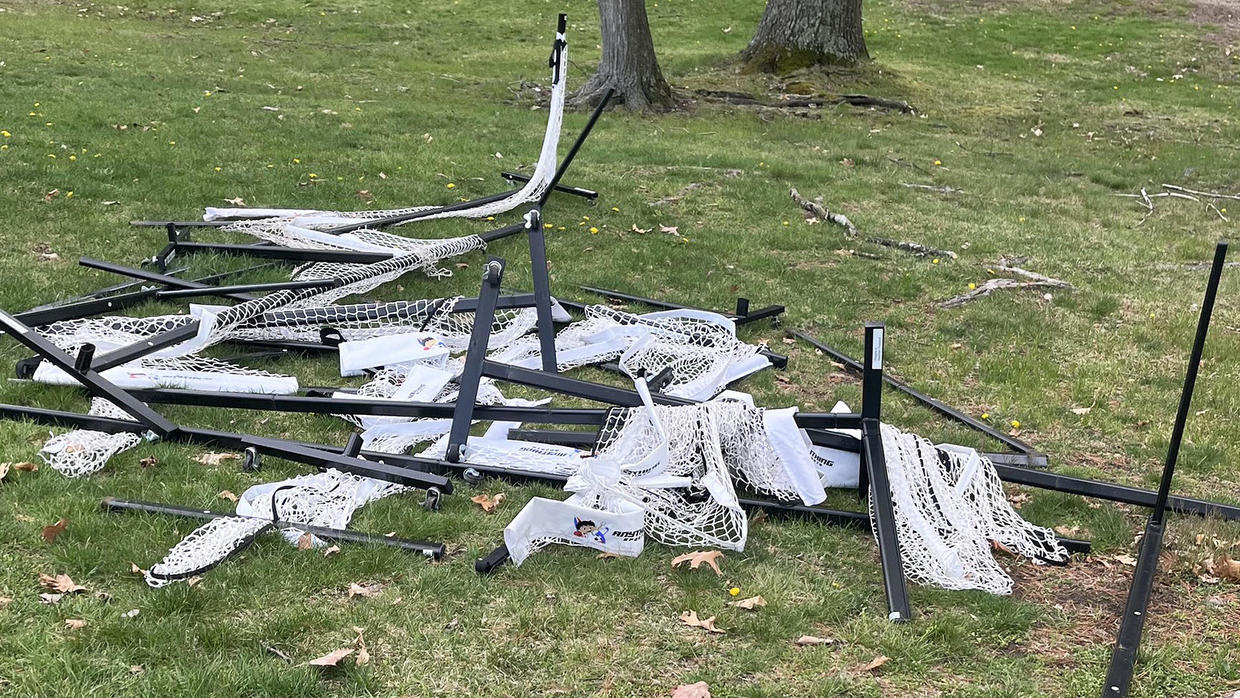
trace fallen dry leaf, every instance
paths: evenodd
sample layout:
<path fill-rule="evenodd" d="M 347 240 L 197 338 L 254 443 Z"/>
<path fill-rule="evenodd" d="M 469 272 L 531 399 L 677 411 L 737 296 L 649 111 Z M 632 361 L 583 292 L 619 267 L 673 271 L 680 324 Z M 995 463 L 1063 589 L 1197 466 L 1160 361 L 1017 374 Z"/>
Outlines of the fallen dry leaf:
<path fill-rule="evenodd" d="M 53 543 L 59 535 L 64 532 L 68 524 L 68 520 L 64 518 L 60 518 L 56 523 L 42 528 L 41 535 L 45 543 Z"/>
<path fill-rule="evenodd" d="M 68 594 L 87 590 L 86 587 L 77 584 L 67 575 L 62 574 L 54 576 L 45 574 L 40 574 L 39 581 L 41 586 L 52 591 Z"/>
<path fill-rule="evenodd" d="M 8 606 L 13 600 L 11 597 L 0 596 L 0 610 L 2 610 Z"/>
<path fill-rule="evenodd" d="M 636 224 L 632 224 L 631 231 L 640 234 L 645 234 L 651 232 L 651 229 L 647 228 L 639 228 Z"/>
<path fill-rule="evenodd" d="M 43 198 L 45 202 L 49 202 L 58 196 L 60 193 L 59 189 L 52 189 L 44 194 Z"/>
<path fill-rule="evenodd" d="M 325 557 L 335 554 L 340 552 L 340 548 L 336 545 L 332 545 L 324 550 L 323 555 Z"/>
<path fill-rule="evenodd" d="M 358 190 L 356 193 L 358 198 L 364 202 L 368 203 L 373 201 L 374 197 L 372 193 L 368 190 Z"/>
<path fill-rule="evenodd" d="M 678 686 L 671 692 L 671 698 L 711 698 L 708 683 L 701 681 L 696 683 Z"/>
<path fill-rule="evenodd" d="M 872 672 L 882 667 L 890 661 L 890 658 L 884 655 L 879 655 L 866 665 L 862 667 L 862 671 Z"/>
<path fill-rule="evenodd" d="M 64 622 L 65 629 L 77 630 L 83 628 L 87 625 L 86 621 L 81 619 L 66 619 Z"/>
<path fill-rule="evenodd" d="M 7 462 L 2 462 L 0 465 L 0 481 L 3 481 L 9 473 L 11 466 L 11 464 Z"/>
<path fill-rule="evenodd" d="M 678 226 L 665 226 L 659 223 L 659 228 L 661 232 L 676 236 L 679 236 Z"/>
<path fill-rule="evenodd" d="M 348 590 L 348 597 L 361 596 L 367 598 L 377 596 L 382 593 L 383 589 L 382 585 L 376 583 L 366 584 L 351 583 Z"/>
<path fill-rule="evenodd" d="M 134 618 L 140 615 L 140 609 L 135 608 L 125 612 L 120 615 L 124 618 Z"/>
<path fill-rule="evenodd" d="M 12 466 L 14 470 L 25 472 L 35 472 L 40 468 L 37 464 L 30 462 L 19 462 Z"/>
<path fill-rule="evenodd" d="M 673 559 L 671 567 L 676 568 L 688 561 L 691 569 L 697 569 L 703 563 L 707 564 L 719 576 L 723 575 L 718 565 L 718 559 L 723 556 L 722 551 L 696 551 L 680 555 Z"/>
<path fill-rule="evenodd" d="M 495 510 L 501 504 L 505 497 L 505 493 L 498 493 L 493 498 L 484 494 L 475 496 L 470 500 L 480 505 L 485 512 L 489 513 Z"/>
<path fill-rule="evenodd" d="M 1133 556 L 1126 554 L 1121 554 L 1113 557 L 1114 560 L 1130 567 L 1135 567 L 1138 561 Z"/>
<path fill-rule="evenodd" d="M 314 536 L 309 532 L 305 532 L 298 538 L 297 547 L 300 550 L 307 550 L 312 548 Z"/>
<path fill-rule="evenodd" d="M 158 464 L 159 460 L 153 456 L 141 458 L 139 462 L 141 468 L 145 469 L 150 468 Z"/>
<path fill-rule="evenodd" d="M 323 667 L 334 667 L 338 665 L 339 661 L 354 653 L 354 649 L 350 648 L 342 648 L 333 651 L 327 654 L 312 660 L 307 663 L 308 666 Z"/>
<path fill-rule="evenodd" d="M 700 619 L 695 611 L 686 611 L 680 616 L 679 620 L 683 623 L 689 626 L 702 628 L 712 633 L 723 634 L 727 631 L 717 628 L 714 626 L 715 616 L 704 619 Z"/>
<path fill-rule="evenodd" d="M 602 552 L 604 553 L 599 553 L 596 557 L 596 559 L 616 559 L 619 557 L 617 554 L 606 552 Z"/>
<path fill-rule="evenodd" d="M 235 453 L 226 453 L 209 452 L 198 455 L 195 459 L 198 463 L 210 466 L 219 466 L 223 461 L 230 460 L 239 460 L 240 456 Z"/>
<path fill-rule="evenodd" d="M 1207 559 L 1205 565 L 1208 572 L 1213 576 L 1235 582 L 1240 582 L 1240 562 L 1226 555 L 1221 555 L 1212 559 Z"/>
<path fill-rule="evenodd" d="M 135 563 L 131 561 L 130 565 L 131 565 L 130 571 L 134 574 L 144 576 L 147 574 L 147 570 L 141 568 Z"/>
<path fill-rule="evenodd" d="M 145 672 L 145 669 L 143 665 L 132 665 L 129 667 L 130 673 L 136 675 L 141 674 Z"/>
<path fill-rule="evenodd" d="M 826 638 L 809 635 L 804 635 L 796 640 L 795 644 L 802 646 L 827 645 L 834 644 L 835 640 L 830 638 Z"/>
<path fill-rule="evenodd" d="M 59 604 L 65 595 L 66 594 L 54 593 L 42 593 L 39 595 L 40 603 L 51 605 Z"/>
<path fill-rule="evenodd" d="M 195 576 L 186 580 L 185 585 L 191 588 L 196 586 L 203 581 L 203 576 Z"/>
<path fill-rule="evenodd" d="M 1071 527 L 1061 526 L 1057 526 L 1053 529 L 1062 536 L 1069 537 L 1074 536 L 1080 532 L 1080 527 L 1075 525 Z"/>
<path fill-rule="evenodd" d="M 236 494 L 228 490 L 223 490 L 217 494 L 217 498 L 230 501 L 235 503 L 238 502 L 238 498 Z"/>
<path fill-rule="evenodd" d="M 1092 408 L 1088 407 L 1082 408 L 1072 408 L 1071 412 L 1077 415 L 1085 415 L 1091 412 Z"/>
<path fill-rule="evenodd" d="M 747 610 L 755 610 L 760 607 L 764 607 L 767 605 L 764 599 L 761 595 L 759 595 L 736 601 L 728 602 L 729 606 L 735 607 Z"/>
<path fill-rule="evenodd" d="M 370 660 L 370 656 L 366 647 L 363 636 L 364 632 L 363 628 L 353 625 L 352 629 L 357 635 L 355 640 L 358 650 L 355 659 L 355 665 L 361 666 L 368 664 Z"/>
<path fill-rule="evenodd" d="M 224 201 L 225 201 L 234 205 L 235 206 L 243 207 L 247 205 L 242 197 L 225 198 Z"/>

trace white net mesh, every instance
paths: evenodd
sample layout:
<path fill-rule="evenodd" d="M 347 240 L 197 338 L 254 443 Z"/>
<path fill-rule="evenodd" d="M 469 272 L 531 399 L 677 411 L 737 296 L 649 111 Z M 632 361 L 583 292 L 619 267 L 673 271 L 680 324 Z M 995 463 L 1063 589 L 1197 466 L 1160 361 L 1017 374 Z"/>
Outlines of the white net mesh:
<path fill-rule="evenodd" d="M 736 337 L 734 323 L 726 317 L 705 311 L 679 310 L 639 315 L 596 304 L 585 309 L 585 319 L 562 330 L 556 337 L 557 366 L 561 371 L 615 359 L 630 376 L 653 376 L 666 369 L 671 369 L 670 379 L 660 391 L 666 394 L 701 400 L 709 399 L 720 392 L 731 382 L 770 364 L 758 354 L 761 347 L 745 343 Z M 526 337 L 491 358 L 497 361 L 529 367 L 539 365 L 541 353 L 536 337 Z"/>
<path fill-rule="evenodd" d="M 438 299 L 272 310 L 261 315 L 230 333 L 233 338 L 318 341 L 321 328 L 328 327 L 338 330 L 344 340 L 357 340 L 381 336 L 425 331 L 436 335 L 453 351 L 465 350 L 474 325 L 474 313 L 453 311 L 459 298 Z M 495 348 L 506 346 L 529 332 L 537 323 L 536 311 L 531 308 L 497 309 L 492 323 L 489 346 Z"/>
<path fill-rule="evenodd" d="M 324 229 L 365 221 L 373 221 L 412 214 L 425 213 L 413 221 L 449 218 L 482 218 L 507 212 L 525 203 L 538 200 L 550 184 L 557 166 L 557 152 L 562 123 L 566 92 L 565 67 L 569 58 L 563 34 L 557 34 L 557 41 L 561 48 L 553 68 L 551 96 L 544 139 L 534 171 L 527 182 L 516 192 L 494 201 L 481 202 L 477 205 L 444 210 L 439 206 L 421 206 L 398 209 L 350 212 L 278 209 L 236 209 L 208 208 L 204 216 L 206 220 L 234 218 L 248 219 L 231 223 L 224 230 L 246 233 L 284 246 L 368 250 L 408 250 L 408 240 L 399 236 L 365 228 L 340 236 L 319 233 Z"/>
<path fill-rule="evenodd" d="M 68 477 L 80 477 L 92 474 L 102 469 L 113 455 L 134 447 L 142 441 L 142 437 L 136 433 L 124 432 L 112 434 L 93 430 L 75 430 L 51 436 L 39 452 L 40 458 L 56 471 Z M 102 398 L 93 398 L 88 415 L 133 421 L 132 417 L 112 403 Z"/>
<path fill-rule="evenodd" d="M 993 465 L 974 450 L 953 446 L 938 447 L 923 438 L 883 424 L 882 435 L 897 527 L 897 535 L 906 576 L 918 583 L 950 589 L 975 589 L 997 594 L 1010 594 L 1013 582 L 994 558 L 991 541 L 1037 562 L 1067 560 L 1068 554 L 1051 530 L 1026 523 L 1009 505 Z"/>
<path fill-rule="evenodd" d="M 298 525 L 345 529 L 357 509 L 369 502 L 403 491 L 405 487 L 329 469 L 323 472 L 248 488 L 238 502 L 237 515 L 212 519 L 189 534 L 172 548 L 164 559 L 149 570 L 145 578 L 150 586 L 159 587 L 202 574 L 248 546 L 255 537 L 274 525 L 279 527 L 287 540 L 298 544 L 303 534 Z M 324 545 L 317 537 L 309 536 L 311 546 Z"/>

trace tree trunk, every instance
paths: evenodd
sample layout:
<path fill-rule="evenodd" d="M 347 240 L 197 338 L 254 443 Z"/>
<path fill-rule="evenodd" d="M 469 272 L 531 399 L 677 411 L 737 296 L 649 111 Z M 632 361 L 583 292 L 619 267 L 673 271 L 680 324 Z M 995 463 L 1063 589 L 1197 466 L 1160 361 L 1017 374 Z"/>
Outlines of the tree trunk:
<path fill-rule="evenodd" d="M 615 88 L 616 93 L 612 100 L 636 111 L 670 109 L 674 104 L 671 88 L 664 78 L 658 65 L 648 21 L 644 0 L 598 0 L 602 40 L 602 56 L 596 72 L 572 98 L 574 105 L 595 106 L 608 88 Z"/>
<path fill-rule="evenodd" d="M 862 27 L 861 0 L 768 0 L 762 19 L 753 39 L 740 56 L 749 69 L 764 72 L 786 72 L 810 66 L 852 64 L 868 58 Z"/>

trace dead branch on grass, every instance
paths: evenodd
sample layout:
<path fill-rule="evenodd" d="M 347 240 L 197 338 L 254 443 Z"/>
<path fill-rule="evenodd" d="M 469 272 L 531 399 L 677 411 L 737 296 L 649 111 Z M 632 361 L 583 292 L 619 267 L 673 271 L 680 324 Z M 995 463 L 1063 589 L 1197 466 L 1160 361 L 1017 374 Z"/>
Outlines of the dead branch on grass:
<path fill-rule="evenodd" d="M 811 200 L 802 195 L 793 187 L 788 194 L 808 216 L 810 220 L 827 220 L 845 229 L 846 236 L 850 238 L 862 237 L 861 232 L 845 215 L 828 210 L 821 202 L 821 197 Z M 918 256 L 940 256 L 955 259 L 959 256 L 953 251 L 929 247 L 919 243 L 872 236 L 863 237 L 866 242 L 909 252 Z"/>
<path fill-rule="evenodd" d="M 1072 290 L 1074 287 L 1066 282 L 1025 269 L 1006 259 L 1001 259 L 996 267 L 1001 271 L 1028 279 L 1024 281 L 1005 277 L 989 279 L 979 286 L 959 295 L 939 303 L 938 307 L 946 309 L 959 307 L 971 301 L 991 294 L 996 291 L 1004 289 L 1019 289 L 1041 287 L 1058 288 Z"/>

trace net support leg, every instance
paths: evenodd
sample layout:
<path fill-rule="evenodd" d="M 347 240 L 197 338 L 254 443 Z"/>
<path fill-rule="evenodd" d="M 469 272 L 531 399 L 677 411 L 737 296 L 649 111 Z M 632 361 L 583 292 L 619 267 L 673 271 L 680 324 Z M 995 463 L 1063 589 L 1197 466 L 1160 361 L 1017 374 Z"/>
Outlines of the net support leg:
<path fill-rule="evenodd" d="M 539 340 L 542 365 L 542 370 L 551 373 L 557 372 L 557 365 L 555 341 L 555 330 L 552 318 L 552 308 L 549 276 L 545 237 L 540 209 L 535 208 L 527 213 L 526 219 L 533 288 L 537 318 L 537 332 Z"/>
<path fill-rule="evenodd" d="M 591 114 L 584 128 L 579 134 L 564 159 L 559 165 L 551 181 L 537 203 L 539 210 L 543 207 L 550 196 L 557 188 L 563 176 L 572 163 L 580 149 L 592 131 L 602 113 L 611 99 L 614 95 L 614 88 L 609 88 L 595 109 Z M 563 79 L 563 71 L 561 71 L 561 79 Z"/>
<path fill-rule="evenodd" d="M 491 258 L 487 262 L 475 312 L 474 323 L 467 350 L 466 361 L 459 380 L 459 391 L 452 421 L 445 459 L 450 462 L 459 462 L 463 456 L 463 451 L 467 441 L 487 350 L 505 263 L 502 258 Z"/>
<path fill-rule="evenodd" d="M 865 326 L 865 362 L 862 387 L 862 467 L 859 473 L 862 493 L 868 488 L 874 507 L 874 531 L 879 549 L 885 591 L 889 609 L 889 620 L 896 622 L 908 622 L 912 616 L 899 548 L 892 498 L 881 434 L 881 400 L 884 340 L 884 328 L 882 324 L 870 323 Z"/>
<path fill-rule="evenodd" d="M 1166 516 L 1174 472 L 1190 408 L 1194 390 L 1228 247 L 1227 241 L 1220 241 L 1217 246 L 1194 340 L 1156 501 L 1146 526 L 1137 565 L 1101 695 L 1105 698 L 1128 695 L 1165 531 Z"/>

